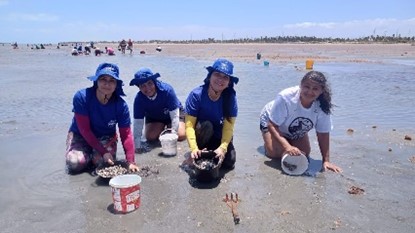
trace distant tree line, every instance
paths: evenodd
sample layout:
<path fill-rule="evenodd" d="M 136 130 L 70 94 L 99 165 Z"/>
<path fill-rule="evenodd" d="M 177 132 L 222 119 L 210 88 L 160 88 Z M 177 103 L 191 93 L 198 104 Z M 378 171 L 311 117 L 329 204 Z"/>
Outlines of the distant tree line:
<path fill-rule="evenodd" d="M 408 43 L 415 44 L 415 36 L 409 37 L 411 36 L 404 37 L 398 34 L 398 35 L 393 34 L 389 36 L 385 35 L 384 36 L 376 35 L 369 36 L 358 38 L 333 38 L 331 37 L 321 38 L 313 36 L 282 36 L 268 37 L 268 36 L 256 38 L 249 38 L 227 39 L 220 40 L 213 38 L 194 40 L 148 40 L 134 41 L 134 43 L 145 44 L 149 43 L 164 44 L 193 44 L 191 43 L 200 44 L 223 43 L 291 43 L 382 43 L 386 44 L 403 43 Z M 119 43 L 119 41 L 96 41 L 99 43 Z M 66 45 L 71 44 L 77 43 L 79 42 L 60 42 Z"/>
<path fill-rule="evenodd" d="M 399 35 L 397 36 L 394 34 L 390 36 L 370 36 L 358 38 L 335 38 L 329 37 L 325 38 L 321 38 L 313 36 L 286 36 L 266 37 L 268 36 L 257 38 L 244 38 L 223 40 L 219 40 L 212 38 L 203 39 L 199 40 L 151 40 L 135 41 L 138 43 L 174 43 L 178 44 L 201 43 L 241 43 L 415 43 L 415 36 L 409 37 L 402 37 Z"/>

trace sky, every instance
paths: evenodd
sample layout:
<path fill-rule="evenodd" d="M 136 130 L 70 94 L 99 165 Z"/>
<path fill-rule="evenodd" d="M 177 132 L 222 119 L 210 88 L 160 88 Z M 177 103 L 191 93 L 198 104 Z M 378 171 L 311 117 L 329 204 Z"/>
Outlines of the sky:
<path fill-rule="evenodd" d="M 111 0 L 0 0 L 0 43 L 52 43 L 78 41 L 119 41 L 123 39 L 131 39 L 135 41 L 150 40 L 197 40 L 211 38 L 216 40 L 229 39 L 287 36 L 303 36 L 357 38 L 374 35 L 382 36 L 387 35 L 415 36 L 415 0 L 349 0 L 307 0 L 209 0 L 205 1 L 191 0 Z"/>

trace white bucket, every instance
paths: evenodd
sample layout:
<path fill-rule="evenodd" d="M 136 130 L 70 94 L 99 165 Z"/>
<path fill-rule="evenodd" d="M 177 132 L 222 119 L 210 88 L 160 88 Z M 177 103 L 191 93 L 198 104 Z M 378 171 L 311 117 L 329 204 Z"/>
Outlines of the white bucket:
<path fill-rule="evenodd" d="M 288 154 L 286 154 L 282 157 L 281 162 L 281 166 L 284 172 L 289 175 L 293 175 L 295 176 L 302 175 L 308 168 L 308 161 L 307 157 L 303 154 L 296 156 L 292 156 Z"/>
<path fill-rule="evenodd" d="M 177 134 L 174 130 L 170 129 L 164 129 L 166 130 L 162 131 L 159 137 L 161 144 L 163 154 L 168 156 L 172 156 L 177 154 L 177 144 L 178 136 Z"/>
<path fill-rule="evenodd" d="M 109 185 L 111 186 L 113 203 L 114 205 L 114 210 L 119 213 L 127 213 L 139 208 L 141 201 L 140 185 L 141 181 L 141 176 L 134 174 L 128 174 L 126 175 L 120 175 L 115 177 L 110 180 Z"/>

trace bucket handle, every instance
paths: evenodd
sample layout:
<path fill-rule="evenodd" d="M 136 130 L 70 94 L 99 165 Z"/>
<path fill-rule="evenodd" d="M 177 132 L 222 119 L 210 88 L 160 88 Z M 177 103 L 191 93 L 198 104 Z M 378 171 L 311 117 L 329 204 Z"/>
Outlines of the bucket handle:
<path fill-rule="evenodd" d="M 167 128 L 165 129 L 161 132 L 159 136 L 161 136 L 167 133 L 168 132 L 174 133 L 177 134 L 177 133 L 174 129 L 170 128 Z"/>

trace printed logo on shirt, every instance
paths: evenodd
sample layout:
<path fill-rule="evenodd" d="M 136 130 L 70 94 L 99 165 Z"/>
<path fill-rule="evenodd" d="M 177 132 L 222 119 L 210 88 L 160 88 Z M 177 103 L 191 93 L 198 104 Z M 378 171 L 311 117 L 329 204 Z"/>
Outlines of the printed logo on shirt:
<path fill-rule="evenodd" d="M 310 119 L 302 117 L 297 117 L 299 118 L 295 118 L 290 124 L 288 128 L 289 133 L 291 134 L 290 139 L 294 140 L 298 139 L 302 137 L 309 131 L 313 128 L 313 123 Z"/>
<path fill-rule="evenodd" d="M 108 127 L 110 128 L 114 128 L 116 125 L 116 121 L 114 120 L 112 120 L 108 122 Z"/>
<path fill-rule="evenodd" d="M 166 108 L 164 108 L 163 112 L 166 116 L 167 115 L 169 114 L 169 110 Z"/>

